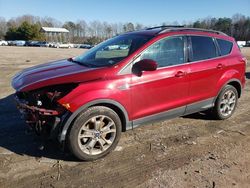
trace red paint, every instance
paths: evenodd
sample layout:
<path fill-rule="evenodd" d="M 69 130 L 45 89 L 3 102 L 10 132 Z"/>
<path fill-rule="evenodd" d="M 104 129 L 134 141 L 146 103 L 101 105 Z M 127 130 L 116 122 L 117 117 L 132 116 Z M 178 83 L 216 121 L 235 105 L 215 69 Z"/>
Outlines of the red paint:
<path fill-rule="evenodd" d="M 63 60 L 42 65 L 27 69 L 13 77 L 12 86 L 18 91 L 28 91 L 51 85 L 70 83 L 79 83 L 79 86 L 74 89 L 69 93 L 58 101 L 61 104 L 70 104 L 69 111 L 74 112 L 86 103 L 99 99 L 111 99 L 120 103 L 126 110 L 130 120 L 132 120 L 196 102 L 205 99 L 216 96 L 224 84 L 233 79 L 238 80 L 244 88 L 245 80 L 245 63 L 241 54 L 233 38 L 227 36 L 204 32 L 180 31 L 176 32 L 169 32 L 157 35 L 150 41 L 118 64 L 110 67 L 100 68 L 88 68 L 66 60 Z M 133 58 L 153 43 L 165 37 L 174 35 L 201 35 L 225 39 L 233 42 L 233 48 L 230 55 L 223 57 L 218 57 L 213 59 L 177 66 L 161 68 L 154 71 L 144 71 L 141 77 L 132 74 L 122 75 L 118 74 Z M 135 32 L 140 34 L 155 35 L 155 31 Z"/>

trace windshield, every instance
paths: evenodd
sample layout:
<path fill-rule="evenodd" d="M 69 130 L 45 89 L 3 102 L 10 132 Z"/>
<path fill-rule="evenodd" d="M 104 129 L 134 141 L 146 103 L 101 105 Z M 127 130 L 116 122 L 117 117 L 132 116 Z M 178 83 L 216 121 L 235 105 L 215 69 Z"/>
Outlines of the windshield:
<path fill-rule="evenodd" d="M 140 35 L 126 34 L 128 35 L 123 35 L 117 36 L 101 43 L 95 47 L 91 49 L 85 53 L 72 59 L 72 61 L 74 61 L 80 64 L 82 64 L 86 66 L 101 67 L 106 66 L 113 65 L 119 62 L 128 56 L 148 41 L 154 36 L 146 36 Z"/>

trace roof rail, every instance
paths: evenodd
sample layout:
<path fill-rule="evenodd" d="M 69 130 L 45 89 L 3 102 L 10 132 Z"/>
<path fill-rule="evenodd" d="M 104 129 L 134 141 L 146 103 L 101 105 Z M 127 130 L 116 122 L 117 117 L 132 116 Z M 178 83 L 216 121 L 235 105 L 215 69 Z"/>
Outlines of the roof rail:
<path fill-rule="evenodd" d="M 158 29 L 159 28 L 163 30 L 169 28 L 182 28 L 185 26 L 179 25 L 161 25 L 163 26 L 159 26 L 148 28 L 145 29 L 147 30 Z"/>
<path fill-rule="evenodd" d="M 215 33 L 217 34 L 226 35 L 226 36 L 228 35 L 220 31 L 210 30 L 210 29 L 194 28 L 188 28 L 182 27 L 184 28 L 167 28 L 163 29 L 157 33 L 159 34 L 167 32 L 176 31 L 190 31 L 205 32 Z"/>

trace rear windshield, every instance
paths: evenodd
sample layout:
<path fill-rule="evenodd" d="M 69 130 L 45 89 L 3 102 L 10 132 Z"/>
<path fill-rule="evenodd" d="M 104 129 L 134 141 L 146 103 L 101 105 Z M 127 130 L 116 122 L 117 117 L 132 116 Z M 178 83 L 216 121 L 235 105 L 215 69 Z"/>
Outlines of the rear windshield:
<path fill-rule="evenodd" d="M 233 44 L 232 42 L 221 39 L 217 39 L 217 42 L 219 46 L 222 57 L 223 55 L 227 55 L 230 54 L 230 53 L 232 49 Z"/>

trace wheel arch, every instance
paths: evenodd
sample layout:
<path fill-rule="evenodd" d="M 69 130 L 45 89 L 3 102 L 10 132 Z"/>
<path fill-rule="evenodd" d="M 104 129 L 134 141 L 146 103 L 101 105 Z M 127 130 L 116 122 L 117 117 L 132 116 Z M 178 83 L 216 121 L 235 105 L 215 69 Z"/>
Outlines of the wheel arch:
<path fill-rule="evenodd" d="M 217 94 L 216 100 L 217 99 L 222 90 L 226 85 L 230 85 L 236 88 L 238 95 L 238 97 L 239 99 L 242 93 L 242 86 L 241 82 L 237 79 L 231 79 L 229 80 L 225 83 L 224 83 Z"/>
<path fill-rule="evenodd" d="M 66 140 L 66 137 L 69 130 L 76 117 L 83 111 L 91 107 L 96 106 L 104 106 L 110 108 L 116 112 L 120 118 L 121 119 L 122 127 L 122 131 L 124 132 L 129 129 L 132 128 L 132 124 L 129 120 L 127 110 L 118 102 L 113 100 L 107 99 L 100 99 L 98 100 L 92 101 L 84 105 L 79 108 L 68 117 L 70 118 L 68 118 L 63 126 L 61 133 L 59 137 L 59 142 L 62 142 Z"/>
<path fill-rule="evenodd" d="M 242 87 L 241 83 L 237 80 L 234 80 L 229 82 L 228 81 L 227 85 L 230 85 L 236 88 L 238 94 L 238 98 L 242 97 L 241 96 L 242 91 Z"/>

